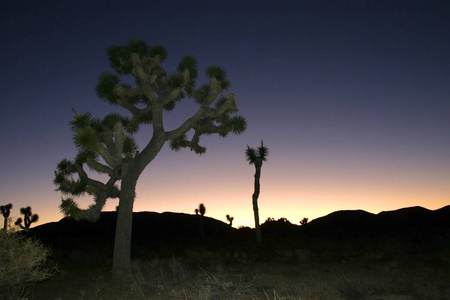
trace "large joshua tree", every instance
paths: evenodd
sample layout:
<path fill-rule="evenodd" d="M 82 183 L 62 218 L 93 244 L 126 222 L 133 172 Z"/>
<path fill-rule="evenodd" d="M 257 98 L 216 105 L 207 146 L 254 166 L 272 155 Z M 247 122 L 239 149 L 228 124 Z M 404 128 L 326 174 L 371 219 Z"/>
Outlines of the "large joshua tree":
<path fill-rule="evenodd" d="M 54 182 L 58 190 L 69 197 L 61 200 L 60 208 L 63 214 L 78 219 L 97 220 L 102 209 L 108 198 L 118 198 L 119 202 L 113 260 L 113 273 L 116 277 L 130 275 L 130 258 L 133 206 L 136 184 L 142 172 L 155 158 L 164 145 L 169 141 L 171 149 L 177 151 L 183 148 L 188 148 L 198 154 L 204 153 L 207 149 L 200 144 L 200 137 L 204 135 L 217 134 L 225 138 L 229 133 L 240 134 L 246 129 L 246 120 L 239 116 L 234 94 L 225 92 L 230 85 L 225 72 L 222 68 L 215 66 L 208 67 L 205 74 L 210 82 L 196 87 L 197 63 L 195 57 L 188 55 L 183 57 L 179 63 L 176 71 L 168 75 L 161 64 L 167 57 L 166 49 L 161 46 L 150 47 L 143 40 L 131 40 L 127 45 L 110 47 L 107 52 L 113 72 L 102 73 L 99 77 L 96 92 L 101 99 L 114 106 L 124 108 L 130 116 L 113 113 L 101 118 L 95 118 L 89 113 L 80 114 L 74 110 L 75 117 L 71 122 L 74 143 L 79 150 L 74 160 L 63 159 L 56 167 Z M 173 111 L 177 103 L 185 99 L 190 99 L 198 107 L 191 117 L 181 122 L 171 130 L 166 129 L 164 119 L 165 113 Z M 139 129 L 141 125 L 149 125 L 152 129 L 143 148 L 139 148 L 133 136 Z M 85 194 L 92 196 L 94 201 L 87 209 L 81 209 L 71 197 Z M 106 175 L 106 182 L 102 182 L 89 176 L 88 169 Z M 130 78 L 134 80 L 134 84 L 130 84 Z"/>
<path fill-rule="evenodd" d="M 256 240 L 258 245 L 262 246 L 262 242 L 261 231 L 259 221 L 258 200 L 260 192 L 260 182 L 261 170 L 263 162 L 267 160 L 268 152 L 268 148 L 263 145 L 263 141 L 261 141 L 261 145 L 256 149 L 252 148 L 247 145 L 247 149 L 245 153 L 247 161 L 255 166 L 254 185 L 254 192 L 252 196 L 252 201 L 254 214 L 255 224 Z"/>

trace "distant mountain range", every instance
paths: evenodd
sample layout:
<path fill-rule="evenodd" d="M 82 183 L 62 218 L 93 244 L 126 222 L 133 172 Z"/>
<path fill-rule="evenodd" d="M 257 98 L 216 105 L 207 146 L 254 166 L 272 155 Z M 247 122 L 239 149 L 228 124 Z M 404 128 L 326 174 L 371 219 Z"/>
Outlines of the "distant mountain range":
<path fill-rule="evenodd" d="M 380 243 L 391 242 L 418 247 L 426 247 L 435 249 L 450 248 L 450 205 L 433 211 L 420 207 L 413 207 L 373 214 L 362 210 L 349 210 L 337 211 L 323 217 L 318 218 L 305 225 L 292 224 L 285 219 L 267 221 L 261 225 L 264 240 L 266 244 L 307 247 L 321 247 L 326 244 L 338 245 L 343 243 L 366 244 L 375 245 Z M 254 240 L 254 230 L 247 227 L 238 229 L 232 228 L 226 223 L 212 218 L 180 213 L 174 213 L 136 212 L 133 218 L 133 233 L 132 240 L 134 251 L 138 253 L 142 249 L 174 249 L 206 245 L 214 248 L 251 246 Z M 31 229 L 29 233 L 40 239 L 45 243 L 59 249 L 102 249 L 107 252 L 111 252 L 115 233 L 116 219 L 116 212 L 102 212 L 98 222 L 76 221 L 64 217 L 58 222 L 44 224 Z M 200 226 L 203 226 L 203 239 L 201 235 Z"/>
<path fill-rule="evenodd" d="M 332 236 L 337 237 L 351 236 L 350 231 L 354 235 L 367 236 L 374 235 L 386 237 L 404 236 L 411 235 L 433 235 L 437 233 L 444 233 L 450 229 L 450 205 L 437 210 L 432 211 L 419 206 L 390 211 L 384 211 L 378 214 L 374 214 L 361 210 L 355 210 L 337 211 L 323 217 L 314 220 L 305 226 L 305 230 L 313 232 L 316 234 L 325 234 L 328 232 L 333 232 Z"/>

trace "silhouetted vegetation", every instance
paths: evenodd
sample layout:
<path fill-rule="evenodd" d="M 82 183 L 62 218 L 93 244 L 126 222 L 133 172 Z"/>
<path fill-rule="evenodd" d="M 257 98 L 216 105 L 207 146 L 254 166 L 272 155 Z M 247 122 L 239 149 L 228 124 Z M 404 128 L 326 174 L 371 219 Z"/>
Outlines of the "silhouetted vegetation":
<path fill-rule="evenodd" d="M 289 220 L 286 218 L 282 217 L 277 220 L 276 219 L 272 217 L 268 217 L 265 222 L 265 223 L 276 222 L 287 223 L 291 224 Z"/>
<path fill-rule="evenodd" d="M 10 215 L 10 210 L 12 209 L 12 205 L 10 202 L 9 204 L 0 206 L 0 209 L 2 214 L 4 218 L 4 223 L 3 230 L 7 231 L 8 227 L 8 219 Z"/>
<path fill-rule="evenodd" d="M 21 207 L 20 212 L 23 216 L 24 215 L 23 221 L 22 222 L 22 218 L 18 218 L 15 223 L 15 225 L 16 225 L 23 229 L 27 230 L 30 228 L 31 224 L 38 221 L 39 217 L 37 214 L 33 214 L 29 205 L 28 207 L 22 208 Z M 21 223 L 23 222 L 24 224 Z"/>
<path fill-rule="evenodd" d="M 226 216 L 227 221 L 228 220 L 230 227 L 232 227 L 232 223 L 234 219 L 234 217 L 233 217 L 228 214 Z"/>
<path fill-rule="evenodd" d="M 206 212 L 206 208 L 204 204 L 202 202 L 199 206 L 199 212 L 201 216 L 204 216 Z"/>
<path fill-rule="evenodd" d="M 81 209 L 73 198 L 62 199 L 60 208 L 64 215 L 78 219 L 97 220 L 108 198 L 119 198 L 119 206 L 114 249 L 113 272 L 118 278 L 131 273 L 130 251 L 131 245 L 133 208 L 136 184 L 142 172 L 153 160 L 166 143 L 170 143 L 170 148 L 175 151 L 188 148 L 198 154 L 205 153 L 206 148 L 199 144 L 201 136 L 215 134 L 225 138 L 229 133 L 240 134 L 246 130 L 246 120 L 239 115 L 234 94 L 226 92 L 230 85 L 225 70 L 217 66 L 207 67 L 206 74 L 209 82 L 197 88 L 196 81 L 198 74 L 196 59 L 190 55 L 183 56 L 175 72 L 169 75 L 160 64 L 167 59 L 167 50 L 161 46 L 148 46 L 144 41 L 136 39 L 123 46 L 112 46 L 108 48 L 108 55 L 111 67 L 115 72 L 105 72 L 100 75 L 96 89 L 97 95 L 107 103 L 123 108 L 127 111 L 127 115 L 112 113 L 101 119 L 95 118 L 89 113 L 81 114 L 74 110 L 74 118 L 71 122 L 74 143 L 79 151 L 74 160 L 63 159 L 58 165 L 55 172 L 54 183 L 63 194 L 71 196 L 88 195 L 93 196 L 94 202 L 88 209 Z M 198 105 L 197 111 L 177 128 L 166 132 L 164 124 L 164 114 L 174 110 L 177 103 L 185 99 L 193 100 L 194 105 Z M 150 140 L 140 151 L 134 137 L 141 126 L 152 125 L 152 134 Z M 110 178 L 105 183 L 89 177 L 86 168 L 105 175 Z M 134 85 L 122 81 L 123 77 L 134 77 Z"/>
<path fill-rule="evenodd" d="M 206 208 L 204 204 L 202 202 L 196 210 L 195 209 L 196 215 L 199 215 L 199 221 L 200 235 L 202 240 L 204 240 L 204 225 L 203 218 L 206 212 Z"/>
<path fill-rule="evenodd" d="M 0 231 L 0 299 L 27 299 L 27 295 L 30 291 L 26 288 L 28 284 L 44 280 L 55 274 L 55 269 L 47 268 L 44 265 L 50 253 L 49 248 L 45 246 L 40 242 L 34 239 L 24 236 L 19 233 L 8 233 L 5 231 Z"/>
<path fill-rule="evenodd" d="M 308 222 L 308 218 L 302 218 L 304 219 L 300 220 L 300 225 L 306 225 Z"/>
<path fill-rule="evenodd" d="M 258 245 L 262 246 L 262 242 L 261 231 L 259 221 L 259 217 L 258 200 L 260 192 L 260 182 L 261 170 L 263 162 L 267 160 L 268 152 L 268 148 L 263 145 L 263 141 L 261 141 L 261 145 L 256 149 L 252 148 L 247 145 L 247 149 L 245 153 L 247 161 L 255 166 L 254 185 L 254 192 L 252 196 L 252 201 L 254 214 L 255 224 L 256 241 Z"/>
<path fill-rule="evenodd" d="M 111 285 L 104 273 L 100 273 L 105 279 L 105 286 L 99 286 L 99 279 L 90 287 L 84 285 L 85 289 L 93 294 L 84 294 L 86 298 L 113 298 L 120 294 L 123 299 L 213 299 L 223 295 L 244 299 L 286 299 L 312 298 L 323 299 L 359 299 L 372 295 L 383 299 L 398 295 L 412 296 L 416 299 L 445 299 L 450 291 L 447 281 L 449 269 L 448 254 L 450 249 L 450 206 L 434 211 L 421 208 L 410 208 L 376 214 L 360 211 L 338 211 L 309 222 L 307 226 L 292 223 L 286 218 L 268 218 L 261 226 L 265 246 L 257 252 L 254 240 L 255 230 L 248 227 L 232 228 L 225 222 L 202 216 L 198 207 L 198 214 L 134 212 L 132 241 L 133 277 L 109 295 Z M 53 247 L 54 253 L 53 258 L 77 270 L 84 266 L 88 273 L 98 277 L 94 271 L 102 266 L 109 266 L 112 258 L 112 247 L 116 227 L 115 212 L 101 213 L 98 224 L 65 218 L 58 222 L 37 226 L 22 234 L 34 236 Z M 64 295 L 64 288 L 60 288 L 60 294 L 49 291 L 55 286 L 51 281 L 39 287 L 39 295 L 48 294 L 35 299 L 55 299 Z M 78 287 L 84 284 L 74 276 L 67 276 L 70 280 L 71 291 L 80 294 Z M 201 218 L 204 223 L 205 239 L 200 243 L 198 225 Z M 64 272 L 72 274 L 72 269 L 65 268 Z M 287 280 L 290 286 L 285 289 Z"/>

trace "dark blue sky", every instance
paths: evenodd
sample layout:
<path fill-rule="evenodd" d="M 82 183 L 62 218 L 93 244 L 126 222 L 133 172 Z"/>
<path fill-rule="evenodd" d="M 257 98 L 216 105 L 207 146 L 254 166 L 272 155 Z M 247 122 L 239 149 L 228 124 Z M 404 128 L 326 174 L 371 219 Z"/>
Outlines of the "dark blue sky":
<path fill-rule="evenodd" d="M 192 54 L 197 57 L 201 75 L 208 65 L 220 65 L 226 69 L 242 115 L 248 119 L 248 130 L 241 136 L 231 136 L 224 140 L 214 137 L 205 138 L 208 153 L 201 159 L 188 151 L 173 154 L 166 147 L 141 178 L 135 210 L 178 211 L 191 213 L 200 202 L 204 201 L 211 216 L 221 219 L 228 213 L 234 215 L 237 224 L 251 225 L 251 196 L 253 169 L 245 163 L 244 152 L 247 144 L 257 146 L 262 138 L 271 150 L 269 160 L 263 167 L 261 202 L 261 220 L 270 217 L 288 217 L 294 223 L 304 217 L 317 217 L 338 209 L 364 209 L 372 212 L 416 205 L 434 209 L 449 204 L 450 200 L 450 55 L 450 4 L 446 1 L 388 1 L 58 1 L 6 1 L 0 9 L 1 104 L 0 139 L 0 203 L 15 203 L 16 210 L 28 204 L 46 221 L 59 219 L 58 210 L 60 195 L 53 191 L 52 178 L 56 163 L 65 157 L 72 159 L 75 153 L 68 122 L 73 116 L 71 108 L 100 117 L 114 109 L 97 98 L 94 91 L 98 75 L 109 68 L 106 52 L 107 46 L 125 44 L 131 38 L 142 38 L 152 45 L 161 44 L 167 48 L 169 56 L 165 68 L 172 72 L 182 55 Z M 188 105 L 180 105 L 177 111 L 168 117 L 173 125 L 180 123 L 193 109 Z M 176 181 L 184 183 L 175 189 L 162 188 Z M 143 143 L 147 131 L 143 130 L 140 138 Z"/>

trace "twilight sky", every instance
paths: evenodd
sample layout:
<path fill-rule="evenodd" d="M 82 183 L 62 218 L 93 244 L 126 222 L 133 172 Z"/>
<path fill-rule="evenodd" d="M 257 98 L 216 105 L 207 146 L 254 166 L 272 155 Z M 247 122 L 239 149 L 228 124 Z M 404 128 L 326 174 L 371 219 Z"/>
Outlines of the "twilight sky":
<path fill-rule="evenodd" d="M 163 66 L 171 73 L 183 55 L 192 54 L 198 58 L 200 75 L 210 65 L 220 65 L 226 69 L 241 114 L 248 120 L 248 130 L 240 136 L 231 135 L 225 139 L 214 136 L 201 139 L 208 150 L 205 155 L 199 156 L 188 150 L 173 153 L 167 145 L 148 167 L 138 182 L 135 211 L 179 212 L 192 214 L 199 203 L 205 203 L 207 216 L 225 221 L 226 213 L 235 217 L 234 225 L 254 226 L 251 202 L 254 168 L 245 161 L 246 144 L 257 147 L 262 138 L 270 150 L 268 161 L 263 165 L 259 203 L 261 223 L 269 217 L 284 217 L 297 224 L 304 216 L 313 219 L 337 210 L 362 209 L 373 213 L 417 205 L 436 210 L 450 203 L 450 3 L 446 1 L 355 0 L 351 1 L 255 1 L 251 0 L 213 1 L 37 1 L 3 1 L 0 10 L 1 103 L 0 108 L 0 204 L 13 203 L 12 217 L 19 217 L 19 208 L 29 205 L 40 217 L 39 224 L 58 220 L 63 217 L 58 208 L 61 197 L 52 182 L 56 164 L 63 158 L 73 159 L 77 150 L 72 142 L 69 121 L 74 117 L 71 108 L 101 117 L 112 111 L 124 112 L 101 101 L 95 94 L 97 79 L 101 72 L 110 70 L 105 50 L 110 46 L 124 44 L 133 38 L 141 38 L 151 45 L 163 45 L 168 51 L 168 59 Z M 189 99 L 166 118 L 173 127 L 185 120 L 195 108 Z M 143 127 L 138 139 L 142 148 L 151 131 Z M 105 210 L 113 210 L 119 201 L 110 199 Z M 81 207 L 90 204 L 90 199 L 80 199 Z M 198 84 L 205 82 L 204 77 L 199 77 Z"/>

